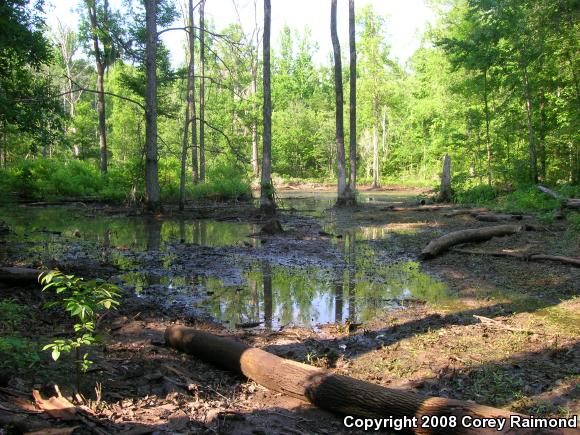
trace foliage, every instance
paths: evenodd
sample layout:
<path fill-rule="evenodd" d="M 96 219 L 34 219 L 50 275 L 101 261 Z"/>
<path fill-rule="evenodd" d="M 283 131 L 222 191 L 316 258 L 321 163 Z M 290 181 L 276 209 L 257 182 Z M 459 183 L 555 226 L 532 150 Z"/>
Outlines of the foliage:
<path fill-rule="evenodd" d="M 43 286 L 43 292 L 53 288 L 56 294 L 61 300 L 48 303 L 47 308 L 59 306 L 78 322 L 73 325 L 73 338 L 58 339 L 44 346 L 43 350 L 51 350 L 52 358 L 56 361 L 63 352 L 68 353 L 75 349 L 77 356 L 77 367 L 85 373 L 91 363 L 86 353 L 79 359 L 81 346 L 89 346 L 100 341 L 100 337 L 94 334 L 96 326 L 97 313 L 104 310 L 115 309 L 119 304 L 118 299 L 120 295 L 118 287 L 98 279 L 87 281 L 73 275 L 66 275 L 59 271 L 55 270 L 45 273 L 40 277 L 40 281 Z"/>
<path fill-rule="evenodd" d="M 0 301 L 0 330 L 5 331 L 12 332 L 15 328 L 18 323 L 26 316 L 29 311 L 27 306 L 18 303 L 13 299 L 4 299 Z"/>
<path fill-rule="evenodd" d="M 9 370 L 12 372 L 30 367 L 34 363 L 40 362 L 40 358 L 36 344 L 24 337 L 12 336 L 0 336 L 0 371 Z"/>
<path fill-rule="evenodd" d="M 211 169 L 208 173 L 208 182 L 195 185 L 191 190 L 191 194 L 195 199 L 228 200 L 237 200 L 250 199 L 252 195 L 249 183 L 244 173 L 238 168 L 223 164 Z"/>

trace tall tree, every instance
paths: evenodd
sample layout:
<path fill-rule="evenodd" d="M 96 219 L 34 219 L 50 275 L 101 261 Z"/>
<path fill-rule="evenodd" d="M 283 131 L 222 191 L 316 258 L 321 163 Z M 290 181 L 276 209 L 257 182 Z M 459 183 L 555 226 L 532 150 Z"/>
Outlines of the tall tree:
<path fill-rule="evenodd" d="M 271 157 L 272 135 L 272 116 L 271 93 L 271 79 L 270 50 L 271 14 L 271 5 L 270 0 L 264 0 L 264 20 L 263 43 L 263 138 L 261 186 L 261 210 L 272 215 L 275 211 L 274 192 L 271 177 Z"/>
<path fill-rule="evenodd" d="M 200 105 L 199 109 L 200 115 L 200 127 L 199 150 L 199 179 L 201 182 L 205 182 L 205 61 L 206 63 L 205 54 L 205 19 L 204 14 L 205 0 L 201 0 L 200 3 L 199 19 L 200 23 L 199 28 L 200 26 Z"/>
<path fill-rule="evenodd" d="M 187 91 L 188 107 L 188 114 L 191 120 L 191 141 L 192 163 L 192 169 L 193 183 L 196 184 L 199 179 L 198 149 L 197 138 L 197 128 L 195 90 L 195 41 L 194 0 L 188 0 L 188 51 L 189 55 L 188 76 L 188 87 Z M 185 122 L 189 123 L 189 119 Z"/>
<path fill-rule="evenodd" d="M 348 205 L 351 197 L 346 180 L 345 148 L 344 141 L 344 120 L 343 109 L 344 101 L 343 96 L 342 67 L 341 52 L 337 32 L 337 0 L 331 0 L 331 23 L 330 27 L 334 59 L 335 108 L 336 144 L 337 176 L 338 180 L 337 205 L 341 206 Z"/>
<path fill-rule="evenodd" d="M 106 122 L 106 117 L 104 79 L 106 69 L 111 60 L 107 52 L 107 44 L 110 49 L 110 38 L 107 34 L 109 27 L 109 7 L 108 0 L 103 0 L 102 8 L 97 2 L 97 0 L 85 0 L 86 7 L 90 25 L 90 30 L 93 46 L 92 51 L 95 59 L 97 76 L 96 88 L 98 121 L 100 160 L 100 168 L 101 172 L 106 173 L 108 168 L 108 160 Z M 102 18 L 102 22 L 98 21 Z"/>
<path fill-rule="evenodd" d="M 355 17 L 354 0 L 349 0 L 349 42 L 350 64 L 350 91 L 349 106 L 350 110 L 349 115 L 349 131 L 350 129 L 349 144 L 350 169 L 349 176 L 349 189 L 353 202 L 356 189 L 356 158 L 357 154 L 356 145 L 357 141 L 356 118 L 356 93 L 357 71 L 356 46 L 355 23 Z"/>
<path fill-rule="evenodd" d="M 145 51 L 146 85 L 145 105 L 146 109 L 146 137 L 145 148 L 146 162 L 145 171 L 146 193 L 146 208 L 150 211 L 154 212 L 159 210 L 161 206 L 160 199 L 160 192 L 158 178 L 157 107 L 157 72 L 156 68 L 157 46 L 157 0 L 145 0 L 146 38 Z"/>

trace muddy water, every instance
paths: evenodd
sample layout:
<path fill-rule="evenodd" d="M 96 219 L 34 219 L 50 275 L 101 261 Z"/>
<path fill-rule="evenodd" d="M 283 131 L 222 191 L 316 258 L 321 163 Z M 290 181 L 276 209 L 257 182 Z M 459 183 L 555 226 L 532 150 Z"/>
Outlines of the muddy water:
<path fill-rule="evenodd" d="M 210 220 L 166 219 L 158 220 L 139 217 L 113 217 L 84 208 L 62 207 L 40 208 L 15 206 L 0 209 L 0 219 L 6 221 L 13 230 L 0 245 L 0 261 L 43 262 L 54 260 L 58 262 L 91 261 L 114 264 L 120 271 L 112 280 L 142 298 L 152 299 L 171 311 L 208 315 L 230 327 L 257 325 L 264 328 L 275 328 L 285 325 L 315 326 L 319 324 L 368 321 L 388 310 L 403 310 L 410 304 L 425 303 L 442 303 L 452 297 L 443 283 L 421 272 L 417 263 L 405 257 L 385 262 L 370 241 L 388 238 L 393 229 L 382 226 L 347 224 L 333 213 L 324 211 L 333 204 L 332 194 L 315 196 L 302 193 L 283 197 L 284 206 L 298 214 L 316 216 L 326 231 L 341 235 L 328 239 L 328 250 L 336 255 L 300 254 L 301 245 L 296 243 L 289 248 L 285 239 L 264 240 L 255 236 L 258 229 L 253 224 Z M 396 203 L 406 199 L 401 193 L 365 195 L 361 200 Z"/>

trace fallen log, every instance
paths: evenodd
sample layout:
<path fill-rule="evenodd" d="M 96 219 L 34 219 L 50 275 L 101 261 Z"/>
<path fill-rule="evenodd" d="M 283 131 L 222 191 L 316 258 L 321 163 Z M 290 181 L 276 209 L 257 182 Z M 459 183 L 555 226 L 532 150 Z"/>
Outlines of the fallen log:
<path fill-rule="evenodd" d="M 484 213 L 474 215 L 476 220 L 487 222 L 513 221 L 514 220 L 522 220 L 524 216 L 520 214 L 504 214 Z"/>
<path fill-rule="evenodd" d="M 423 249 L 419 257 L 421 259 L 432 259 L 453 246 L 464 243 L 473 242 L 479 242 L 486 241 L 494 237 L 499 237 L 518 233 L 526 229 L 526 225 L 500 225 L 488 227 L 455 231 L 433 240 Z"/>
<path fill-rule="evenodd" d="M 542 185 L 537 185 L 538 189 L 549 196 L 555 199 L 562 201 L 563 205 L 568 208 L 580 208 L 580 199 L 574 198 L 569 198 L 567 199 L 562 197 L 562 196 L 548 188 Z"/>
<path fill-rule="evenodd" d="M 511 416 L 527 417 L 504 410 L 456 400 L 444 398 L 423 396 L 410 391 L 388 388 L 337 374 L 318 368 L 282 358 L 257 348 L 250 347 L 244 343 L 191 328 L 176 325 L 167 328 L 165 334 L 166 344 L 176 349 L 226 369 L 240 373 L 271 390 L 282 393 L 313 404 L 323 409 L 340 414 L 369 418 L 416 419 L 416 426 L 406 431 L 418 434 L 463 434 L 506 433 L 514 431 L 509 425 Z M 506 424 L 502 430 L 469 428 L 459 423 L 464 416 L 475 418 L 497 418 L 506 420 Z M 454 427 L 429 427 L 425 424 L 433 415 L 442 418 L 456 417 L 458 424 Z M 527 434 L 538 433 L 535 429 L 522 429 L 517 434 Z M 549 433 L 566 433 L 566 430 L 555 430 Z"/>
<path fill-rule="evenodd" d="M 33 283 L 38 283 L 39 276 L 43 271 L 31 268 L 17 267 L 0 267 L 0 282 L 18 282 L 30 284 Z"/>
<path fill-rule="evenodd" d="M 505 251 L 481 251 L 455 248 L 452 252 L 474 255 L 486 255 L 498 257 L 512 257 L 527 261 L 541 261 L 545 260 L 558 262 L 576 267 L 580 267 L 580 258 L 576 258 L 556 255 L 538 254 L 529 254 Z"/>
<path fill-rule="evenodd" d="M 474 209 L 465 209 L 453 210 L 450 212 L 445 214 L 444 216 L 447 217 L 454 217 L 462 215 L 470 215 L 474 216 L 478 214 L 485 213 L 491 211 L 487 208 L 476 208 Z"/>

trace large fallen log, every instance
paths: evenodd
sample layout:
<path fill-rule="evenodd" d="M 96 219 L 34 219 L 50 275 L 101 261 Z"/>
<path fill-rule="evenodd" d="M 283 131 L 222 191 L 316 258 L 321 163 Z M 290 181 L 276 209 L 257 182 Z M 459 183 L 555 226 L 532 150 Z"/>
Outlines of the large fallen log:
<path fill-rule="evenodd" d="M 410 391 L 388 388 L 337 374 L 315 367 L 282 358 L 232 339 L 181 326 L 171 326 L 166 329 L 165 338 L 167 345 L 205 361 L 242 374 L 271 390 L 282 393 L 313 404 L 323 409 L 340 414 L 373 419 L 411 419 L 416 418 L 414 427 L 407 427 L 406 431 L 418 434 L 456 434 L 511 433 L 510 418 L 514 416 L 524 419 L 528 417 L 503 410 L 481 405 L 444 398 L 422 396 Z M 471 419 L 496 418 L 506 423 L 502 430 L 466 428 L 461 422 Z M 456 425 L 444 424 L 427 426 L 430 421 L 449 422 L 451 417 L 455 417 Z M 538 433 L 536 429 L 517 430 L 517 434 L 527 434 Z M 567 433 L 566 430 L 556 430 L 549 433 Z"/>
<path fill-rule="evenodd" d="M 433 240 L 423 249 L 419 257 L 422 259 L 430 259 L 436 257 L 441 253 L 456 245 L 471 242 L 481 242 L 486 241 L 494 237 L 499 237 L 518 233 L 526 229 L 526 225 L 500 225 L 488 227 L 455 231 Z"/>
<path fill-rule="evenodd" d="M 562 196 L 548 188 L 542 185 L 537 185 L 538 189 L 549 196 L 555 199 L 562 201 L 563 205 L 568 208 L 580 208 L 580 199 L 574 198 L 569 198 L 567 199 L 562 197 Z"/>
<path fill-rule="evenodd" d="M 0 267 L 0 282 L 17 282 L 29 284 L 36 283 L 38 282 L 38 277 L 43 271 L 31 268 L 17 267 Z"/>
<path fill-rule="evenodd" d="M 542 253 L 534 254 L 530 254 L 505 251 L 481 251 L 455 248 L 452 252 L 474 255 L 485 255 L 499 257 L 512 257 L 527 261 L 553 261 L 558 262 L 576 267 L 580 267 L 580 258 L 576 258 L 556 255 L 540 254 Z"/>

